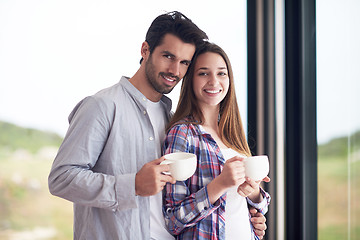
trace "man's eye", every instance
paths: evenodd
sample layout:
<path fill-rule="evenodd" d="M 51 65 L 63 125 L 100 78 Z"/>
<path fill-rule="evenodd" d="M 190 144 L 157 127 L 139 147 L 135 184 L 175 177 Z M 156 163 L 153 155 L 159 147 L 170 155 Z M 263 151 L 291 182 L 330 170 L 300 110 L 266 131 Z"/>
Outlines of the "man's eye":
<path fill-rule="evenodd" d="M 172 59 L 175 57 L 173 55 L 169 54 L 164 54 L 163 56 L 168 59 Z"/>

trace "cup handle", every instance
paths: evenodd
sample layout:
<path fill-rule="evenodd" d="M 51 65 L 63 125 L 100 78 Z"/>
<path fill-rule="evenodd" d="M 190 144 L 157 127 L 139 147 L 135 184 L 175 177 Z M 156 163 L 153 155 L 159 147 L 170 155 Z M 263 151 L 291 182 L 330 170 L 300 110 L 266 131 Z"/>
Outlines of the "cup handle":
<path fill-rule="evenodd" d="M 165 164 L 169 164 L 173 163 L 173 161 L 168 159 L 166 159 L 159 164 L 161 165 Z M 162 172 L 162 173 L 167 175 L 171 175 L 171 173 L 169 172 Z"/>

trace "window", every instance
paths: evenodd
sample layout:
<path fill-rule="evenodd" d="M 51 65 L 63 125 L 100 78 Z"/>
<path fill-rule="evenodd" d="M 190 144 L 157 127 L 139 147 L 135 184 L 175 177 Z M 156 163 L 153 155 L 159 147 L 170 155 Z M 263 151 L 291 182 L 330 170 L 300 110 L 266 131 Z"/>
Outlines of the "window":
<path fill-rule="evenodd" d="M 318 148 L 318 235 L 320 240 L 331 239 L 358 239 L 360 235 L 360 207 L 359 203 L 360 195 L 360 114 L 359 108 L 360 98 L 359 60 L 360 50 L 359 44 L 360 40 L 360 32 L 358 26 L 360 19 L 358 12 L 360 8 L 360 1 L 345 0 L 340 2 L 336 1 L 318 0 L 316 5 L 317 13 L 317 106 L 318 118 L 317 122 Z"/>

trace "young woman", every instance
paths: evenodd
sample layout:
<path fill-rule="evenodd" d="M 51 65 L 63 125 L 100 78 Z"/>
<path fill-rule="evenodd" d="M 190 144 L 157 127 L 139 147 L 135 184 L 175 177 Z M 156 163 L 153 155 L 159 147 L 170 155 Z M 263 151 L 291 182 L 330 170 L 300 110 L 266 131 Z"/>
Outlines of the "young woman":
<path fill-rule="evenodd" d="M 260 188 L 260 181 L 256 182 L 245 177 L 243 158 L 251 155 L 243 129 L 236 99 L 232 69 L 226 53 L 218 46 L 212 43 L 206 42 L 202 48 L 198 50 L 183 82 L 179 101 L 176 112 L 169 124 L 164 146 L 164 154 L 180 151 L 193 153 L 197 155 L 198 161 L 197 169 L 194 175 L 186 181 L 179 181 L 174 184 L 167 183 L 164 193 L 164 209 L 165 221 L 169 231 L 179 239 L 258 239 L 249 220 L 248 204 L 254 207 L 264 215 L 270 202 L 270 196 Z M 267 176 L 263 181 L 270 181 Z"/>

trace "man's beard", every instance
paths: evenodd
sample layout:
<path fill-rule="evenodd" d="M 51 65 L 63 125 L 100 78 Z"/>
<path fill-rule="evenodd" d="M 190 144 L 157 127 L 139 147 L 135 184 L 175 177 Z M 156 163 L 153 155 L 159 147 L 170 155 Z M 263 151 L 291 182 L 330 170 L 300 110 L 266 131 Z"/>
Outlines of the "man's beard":
<path fill-rule="evenodd" d="M 152 85 L 153 89 L 159 93 L 163 94 L 167 94 L 171 92 L 172 91 L 174 87 L 168 87 L 161 84 L 156 81 L 157 79 L 157 77 L 155 75 L 155 68 L 152 62 L 152 59 L 151 54 L 148 60 L 145 64 L 145 71 L 146 77 L 149 83 Z M 158 75 L 158 77 L 164 76 L 173 77 L 173 75 L 168 73 L 160 72 Z M 179 80 L 178 76 L 177 78 L 176 76 L 176 82 L 180 81 Z"/>

